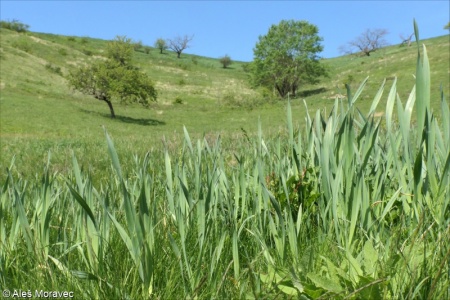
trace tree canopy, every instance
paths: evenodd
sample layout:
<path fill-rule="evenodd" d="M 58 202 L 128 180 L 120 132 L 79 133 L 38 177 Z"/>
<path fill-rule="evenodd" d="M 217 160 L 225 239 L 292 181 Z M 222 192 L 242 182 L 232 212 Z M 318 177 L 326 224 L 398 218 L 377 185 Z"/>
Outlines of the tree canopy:
<path fill-rule="evenodd" d="M 251 67 L 252 73 L 252 80 L 255 85 L 261 85 L 276 89 L 279 95 L 284 98 L 290 92 L 294 97 L 301 84 L 309 83 L 313 84 L 318 82 L 319 77 L 327 74 L 325 67 L 320 63 L 318 54 L 324 49 L 321 44 L 322 38 L 318 36 L 318 27 L 305 21 L 283 20 L 277 25 L 272 25 L 266 35 L 259 37 L 259 40 L 254 49 L 254 60 Z"/>
<path fill-rule="evenodd" d="M 154 46 L 158 49 L 160 50 L 160 54 L 162 54 L 164 50 L 166 50 L 168 48 L 166 40 L 162 39 L 163 38 L 158 38 L 155 42 Z"/>
<path fill-rule="evenodd" d="M 131 40 L 125 37 L 118 36 L 115 40 L 109 43 L 106 50 L 107 60 L 98 61 L 88 66 L 81 67 L 71 73 L 68 78 L 69 84 L 72 88 L 101 101 L 105 101 L 108 105 L 112 118 L 116 118 L 112 103 L 112 99 L 117 99 L 122 102 L 136 102 L 146 106 L 152 101 L 156 101 L 157 97 L 157 93 L 151 80 L 146 74 L 142 72 L 132 64 L 133 50 L 133 44 Z"/>
<path fill-rule="evenodd" d="M 224 55 L 226 56 L 221 57 L 219 60 L 223 67 L 223 68 L 227 68 L 228 66 L 232 64 L 232 61 L 230 56 L 228 55 Z"/>

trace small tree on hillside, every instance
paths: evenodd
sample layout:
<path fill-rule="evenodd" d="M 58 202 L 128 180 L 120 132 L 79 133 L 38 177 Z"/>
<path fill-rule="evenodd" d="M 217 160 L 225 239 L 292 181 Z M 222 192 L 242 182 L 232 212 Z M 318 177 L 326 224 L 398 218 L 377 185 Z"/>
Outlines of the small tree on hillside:
<path fill-rule="evenodd" d="M 348 42 L 347 46 L 341 46 L 340 48 L 341 52 L 348 54 L 354 53 L 354 49 L 356 49 L 361 53 L 366 56 L 370 56 L 370 53 L 374 52 L 379 49 L 383 47 L 388 45 L 387 40 L 386 42 L 385 37 L 389 32 L 385 29 L 376 29 L 372 30 L 368 29 L 358 37 L 352 41 Z"/>
<path fill-rule="evenodd" d="M 133 45 L 130 38 L 122 37 L 118 37 L 108 44 L 106 53 L 107 57 L 107 61 L 98 61 L 88 66 L 81 67 L 70 74 L 68 80 L 70 86 L 74 89 L 91 96 L 101 101 L 105 101 L 110 109 L 111 117 L 115 119 L 115 114 L 112 103 L 115 98 L 122 102 L 137 102 L 147 107 L 149 101 L 156 101 L 157 97 L 157 93 L 153 83 L 147 75 L 139 71 L 139 69 L 132 65 Z"/>
<path fill-rule="evenodd" d="M 182 37 L 181 36 L 177 36 L 173 39 L 169 39 L 167 40 L 168 46 L 168 48 L 177 53 L 177 57 L 180 58 L 182 52 L 189 47 L 189 43 L 193 40 L 193 36 L 188 36 L 186 35 Z"/>
<path fill-rule="evenodd" d="M 228 66 L 232 64 L 232 62 L 231 58 L 227 55 L 224 55 L 226 56 L 220 58 L 220 60 L 219 60 L 223 67 L 223 68 L 227 68 Z"/>
<path fill-rule="evenodd" d="M 168 49 L 167 48 L 167 44 L 165 40 L 161 38 L 158 38 L 155 42 L 155 48 L 156 48 L 160 50 L 160 54 L 162 54 L 164 50 Z"/>
<path fill-rule="evenodd" d="M 450 30 L 450 22 L 448 22 L 447 25 L 444 26 L 444 30 Z"/>
<path fill-rule="evenodd" d="M 400 35 L 400 37 L 402 40 L 401 44 L 399 45 L 401 46 L 405 46 L 406 44 L 409 48 L 411 45 L 411 41 L 414 34 L 413 32 L 409 37 L 406 37 L 402 35 Z"/>
<path fill-rule="evenodd" d="M 11 21 L 0 21 L 0 27 L 3 28 L 11 30 L 13 30 L 20 33 L 25 32 L 27 32 L 30 26 L 19 21 L 19 20 L 14 19 Z"/>

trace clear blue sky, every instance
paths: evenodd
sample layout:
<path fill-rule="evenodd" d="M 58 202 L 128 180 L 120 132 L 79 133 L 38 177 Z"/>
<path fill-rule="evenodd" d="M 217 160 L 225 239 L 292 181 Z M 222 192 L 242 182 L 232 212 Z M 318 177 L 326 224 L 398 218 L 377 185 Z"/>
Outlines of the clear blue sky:
<path fill-rule="evenodd" d="M 158 37 L 171 38 L 177 35 L 194 35 L 191 47 L 184 52 L 216 58 L 228 54 L 233 60 L 249 61 L 253 60 L 253 49 L 260 35 L 266 34 L 270 26 L 284 19 L 305 20 L 319 27 L 319 34 L 323 39 L 324 50 L 320 56 L 327 58 L 339 56 L 339 47 L 355 38 L 366 29 L 384 28 L 389 31 L 388 42 L 395 44 L 401 42 L 399 34 L 408 35 L 413 32 L 413 17 L 418 21 L 421 39 L 449 34 L 443 28 L 449 21 L 450 10 L 449 1 L 40 1 L 0 0 L 0 19 L 5 20 L 17 19 L 29 25 L 31 31 L 66 35 L 85 36 L 112 40 L 116 35 L 125 35 L 135 40 L 151 46 Z"/>

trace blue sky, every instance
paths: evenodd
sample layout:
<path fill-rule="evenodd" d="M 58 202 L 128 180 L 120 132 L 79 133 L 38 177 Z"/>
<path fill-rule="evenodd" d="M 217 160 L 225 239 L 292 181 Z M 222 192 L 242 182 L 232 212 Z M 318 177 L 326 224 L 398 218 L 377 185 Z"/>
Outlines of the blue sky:
<path fill-rule="evenodd" d="M 40 1 L 0 0 L 0 19 L 5 20 L 17 19 L 29 25 L 31 31 L 109 39 L 113 39 L 117 35 L 125 35 L 135 40 L 151 46 L 158 37 L 171 38 L 177 35 L 194 35 L 191 47 L 184 52 L 216 58 L 228 54 L 234 60 L 249 61 L 253 60 L 253 49 L 260 35 L 266 34 L 270 26 L 285 19 L 305 20 L 319 27 L 319 34 L 323 39 L 324 50 L 320 56 L 327 58 L 339 56 L 339 47 L 355 38 L 366 29 L 384 28 L 389 31 L 387 39 L 392 45 L 401 42 L 399 35 L 410 35 L 413 31 L 413 17 L 418 22 L 421 39 L 449 34 L 443 28 L 449 21 L 450 8 L 449 1 Z"/>

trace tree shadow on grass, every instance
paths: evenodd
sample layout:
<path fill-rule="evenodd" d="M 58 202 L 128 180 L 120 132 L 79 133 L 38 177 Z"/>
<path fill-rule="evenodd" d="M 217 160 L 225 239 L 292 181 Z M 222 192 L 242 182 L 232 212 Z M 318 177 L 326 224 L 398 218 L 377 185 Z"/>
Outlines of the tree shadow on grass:
<path fill-rule="evenodd" d="M 302 91 L 297 93 L 297 96 L 300 97 L 306 97 L 322 93 L 327 91 L 327 89 L 323 87 L 315 89 L 314 89 Z"/>
<path fill-rule="evenodd" d="M 154 126 L 163 125 L 167 124 L 163 121 L 160 121 L 155 119 L 147 118 L 134 118 L 126 116 L 118 115 L 116 114 L 116 118 L 112 120 L 133 124 L 144 126 Z M 106 118 L 111 119 L 111 114 L 96 112 L 84 109 L 79 109 L 83 112 L 89 114 L 93 114 Z"/>

